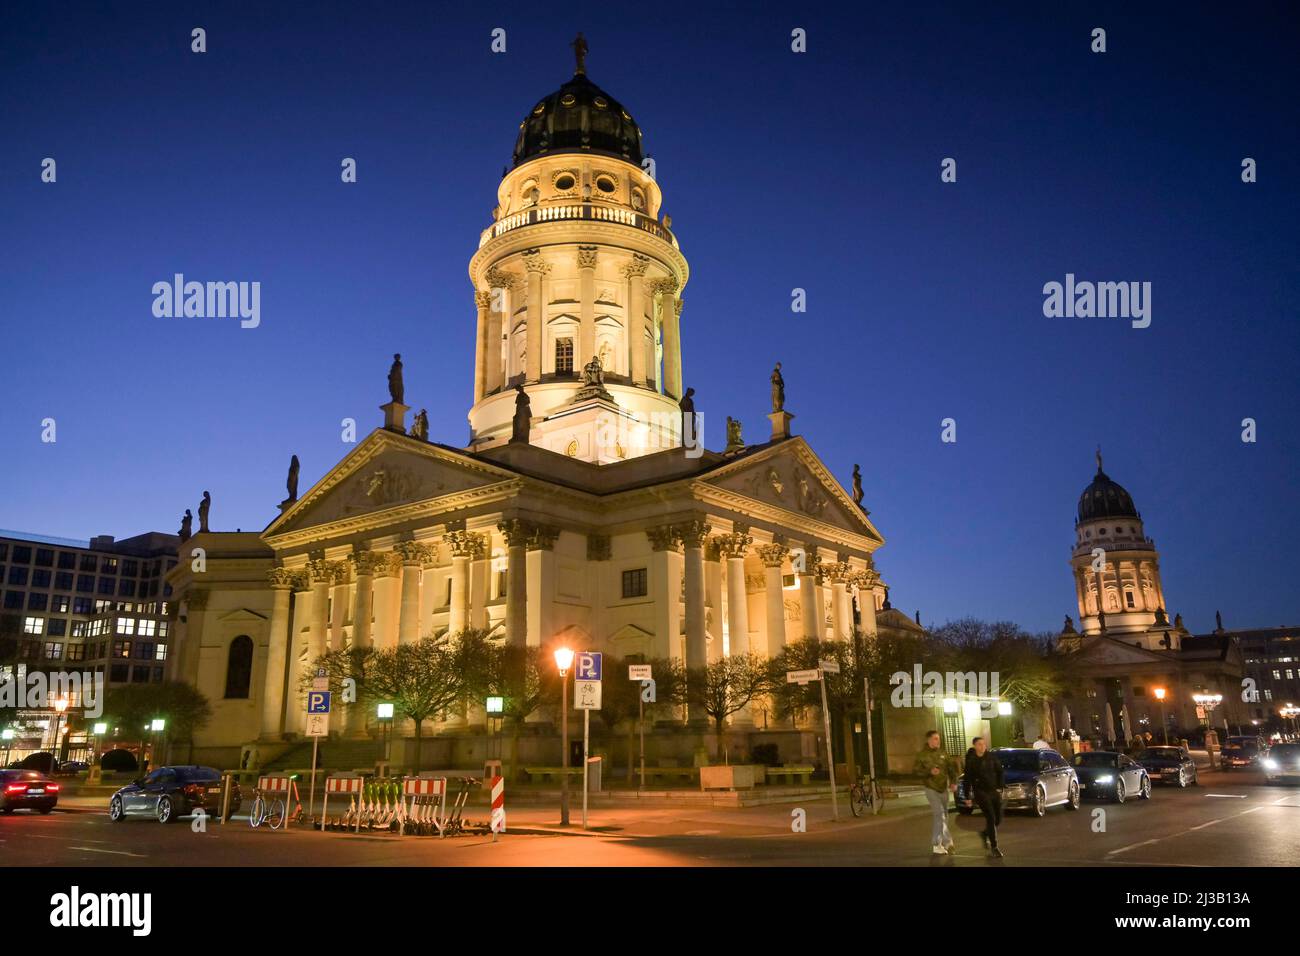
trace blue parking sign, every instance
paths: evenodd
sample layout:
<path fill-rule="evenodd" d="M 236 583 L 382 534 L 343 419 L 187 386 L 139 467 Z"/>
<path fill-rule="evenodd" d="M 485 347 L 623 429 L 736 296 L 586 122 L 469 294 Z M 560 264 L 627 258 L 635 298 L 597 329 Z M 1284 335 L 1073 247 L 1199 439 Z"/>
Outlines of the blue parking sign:
<path fill-rule="evenodd" d="M 330 714 L 331 692 L 327 691 L 309 691 L 307 695 L 307 714 Z"/>
<path fill-rule="evenodd" d="M 600 681 L 602 668 L 602 654 L 598 652 L 579 652 L 576 656 L 577 663 L 575 674 L 575 680 L 582 681 Z"/>

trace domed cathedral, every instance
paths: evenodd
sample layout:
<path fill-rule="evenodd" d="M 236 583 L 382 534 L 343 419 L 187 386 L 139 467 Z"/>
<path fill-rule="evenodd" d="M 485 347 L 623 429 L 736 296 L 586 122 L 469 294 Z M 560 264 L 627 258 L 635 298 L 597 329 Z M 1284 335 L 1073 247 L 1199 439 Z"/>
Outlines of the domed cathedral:
<path fill-rule="evenodd" d="M 1067 616 L 1057 644 L 1065 659 L 1070 680 L 1067 692 L 1059 698 L 1058 726 L 1062 720 L 1078 734 L 1108 744 L 1150 731 L 1160 741 L 1162 718 L 1171 736 L 1209 722 L 1221 728 L 1225 719 L 1239 722 L 1244 714 L 1239 697 L 1245 661 L 1236 641 L 1221 635 L 1193 636 L 1184 626 L 1180 614 L 1168 620 L 1157 551 L 1130 493 L 1105 473 L 1099 448 L 1096 475 L 1079 497 L 1071 562 L 1080 626 Z M 1207 716 L 1192 697 L 1197 694 L 1221 693 L 1224 705 L 1215 713 Z"/>
<path fill-rule="evenodd" d="M 484 231 L 468 269 L 478 305 L 474 403 L 469 415 L 474 450 L 509 441 L 519 385 L 528 397 L 531 417 L 528 441 L 557 452 L 597 464 L 616 461 L 679 445 L 683 387 L 680 324 L 688 267 L 666 218 L 660 219 L 662 195 L 652 175 L 643 168 L 642 131 L 625 107 L 586 77 L 584 40 L 575 41 L 578 68 L 571 79 L 536 103 L 520 123 L 511 166 L 498 187 L 493 224 Z"/>
<path fill-rule="evenodd" d="M 1079 497 L 1075 525 L 1076 539 L 1071 559 L 1082 634 L 1091 635 L 1104 633 L 1117 637 L 1135 636 L 1143 646 L 1177 650 L 1181 633 L 1169 627 L 1155 543 L 1146 536 L 1142 520 L 1130 494 L 1103 471 L 1101 449 L 1097 449 L 1097 473 Z"/>
<path fill-rule="evenodd" d="M 872 555 L 884 542 L 862 502 L 865 464 L 846 490 L 792 427 L 780 365 L 755 377 L 754 398 L 771 398 L 767 422 L 746 429 L 703 378 L 698 399 L 684 387 L 680 324 L 688 267 L 662 208 L 660 188 L 643 165 L 642 132 L 627 109 L 585 75 L 586 43 L 579 38 L 573 78 L 529 106 L 515 136 L 513 162 L 500 182 L 493 219 L 468 266 L 478 312 L 470 441 L 465 447 L 430 440 L 427 415 L 403 386 L 403 355 L 394 356 L 377 426 L 300 496 L 295 458 L 278 516 L 259 534 L 201 529 L 181 549 L 203 549 L 203 566 L 183 559 L 169 579 L 179 609 L 170 676 L 194 682 L 213 703 L 213 718 L 196 736 L 195 758 L 227 767 L 238 761 L 302 766 L 306 719 L 303 689 L 325 649 L 387 648 L 475 629 L 512 646 L 604 651 L 622 658 L 675 658 L 693 669 L 741 652 L 775 656 L 790 640 L 873 635 L 885 592 Z M 444 766 L 472 766 L 483 751 L 484 714 L 471 706 L 423 729 Z M 330 720 L 330 734 L 363 739 L 381 729 L 359 706 Z M 551 767 L 560 762 L 558 734 L 525 736 L 528 760 Z M 811 732 L 785 727 L 778 742 L 783 760 L 803 761 L 814 746 Z M 710 451 L 699 442 L 701 414 L 727 419 L 725 448 Z M 713 734 L 698 734 L 656 758 L 690 762 L 696 748 L 713 746 Z M 766 722 L 754 707 L 733 717 L 732 747 Z M 394 727 L 399 765 L 415 729 Z M 443 364 L 444 356 L 407 354 L 406 361 Z M 682 726 L 698 729 L 705 714 L 686 711 Z M 329 759 L 357 760 L 335 746 Z"/>

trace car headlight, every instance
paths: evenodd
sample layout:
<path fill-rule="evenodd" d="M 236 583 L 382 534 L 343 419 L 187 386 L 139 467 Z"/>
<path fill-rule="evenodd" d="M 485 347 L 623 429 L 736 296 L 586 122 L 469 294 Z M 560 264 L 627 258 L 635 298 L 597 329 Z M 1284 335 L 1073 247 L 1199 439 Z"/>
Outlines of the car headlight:
<path fill-rule="evenodd" d="M 1278 769 L 1278 763 L 1274 760 L 1270 758 L 1263 760 L 1263 764 L 1265 768 L 1270 770 L 1274 770 Z"/>
<path fill-rule="evenodd" d="M 1096 777 L 1094 782 L 1098 784 L 1108 784 L 1114 781 L 1113 775 L 1101 775 Z"/>
<path fill-rule="evenodd" d="M 1022 784 L 1010 784 L 1005 789 L 1006 795 L 1016 797 L 1023 796 L 1025 792 L 1025 786 Z"/>

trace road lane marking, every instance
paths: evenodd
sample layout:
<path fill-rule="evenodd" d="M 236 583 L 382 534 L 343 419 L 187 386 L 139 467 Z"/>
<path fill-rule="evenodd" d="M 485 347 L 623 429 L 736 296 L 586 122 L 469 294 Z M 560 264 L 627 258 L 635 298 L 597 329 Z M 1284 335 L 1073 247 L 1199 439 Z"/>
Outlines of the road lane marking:
<path fill-rule="evenodd" d="M 1242 794 L 1228 794 L 1208 793 L 1203 796 L 1210 798 L 1223 798 L 1246 799 L 1246 795 Z"/>
<path fill-rule="evenodd" d="M 1133 844 L 1114 850 L 1108 852 L 1108 856 L 1117 855 L 1139 847 L 1159 842 L 1159 839 L 1150 839 L 1148 840 Z"/>
<path fill-rule="evenodd" d="M 132 853 L 125 851 L 113 850 L 81 846 L 73 846 L 68 849 L 90 852 L 94 852 L 140 858 L 147 858 L 148 855 Z"/>
<path fill-rule="evenodd" d="M 1228 819 L 1232 819 L 1264 809 L 1264 807 L 1254 807 L 1228 817 L 1220 818 L 1159 838 L 1155 838 L 1108 852 L 1107 856 L 1113 856 L 1143 846 L 1171 839 L 1185 834 L 1203 829 Z"/>

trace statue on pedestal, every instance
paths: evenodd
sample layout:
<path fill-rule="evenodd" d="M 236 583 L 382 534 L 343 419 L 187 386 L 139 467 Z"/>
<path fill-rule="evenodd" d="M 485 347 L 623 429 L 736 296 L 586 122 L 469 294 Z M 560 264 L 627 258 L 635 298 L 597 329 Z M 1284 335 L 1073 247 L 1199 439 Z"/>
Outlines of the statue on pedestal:
<path fill-rule="evenodd" d="M 298 497 L 298 487 L 299 481 L 300 463 L 296 454 L 291 457 L 286 483 L 288 494 L 285 503 L 292 503 L 296 501 Z"/>
<path fill-rule="evenodd" d="M 693 396 L 695 392 L 694 388 L 688 387 L 678 404 L 681 414 L 682 442 L 684 447 L 693 448 L 699 445 L 699 436 Z"/>
<path fill-rule="evenodd" d="M 404 390 L 402 366 L 400 353 L 395 353 L 393 362 L 388 373 L 388 385 L 391 401 L 400 404 L 404 404 Z"/>
<path fill-rule="evenodd" d="M 781 374 L 781 363 L 777 362 L 770 378 L 771 384 L 771 392 L 772 410 L 774 413 L 784 411 L 785 395 L 785 389 L 783 376 Z"/>
<path fill-rule="evenodd" d="M 210 491 L 205 490 L 201 501 L 198 507 L 198 514 L 200 525 L 199 529 L 200 533 L 209 531 L 208 521 L 211 503 Z"/>
<path fill-rule="evenodd" d="M 583 385 L 586 387 L 598 388 L 603 389 L 603 368 L 599 356 L 594 355 L 588 363 L 584 366 L 583 373 Z"/>
<path fill-rule="evenodd" d="M 859 464 L 853 464 L 852 481 L 852 494 L 854 503 L 861 507 L 863 496 L 864 495 Z"/>
<path fill-rule="evenodd" d="M 422 441 L 428 441 L 428 419 L 426 409 L 421 409 L 414 419 L 411 434 L 414 437 Z"/>
<path fill-rule="evenodd" d="M 516 387 L 515 411 L 512 422 L 512 435 L 510 441 L 527 443 L 529 441 L 531 425 L 531 414 L 530 399 L 521 382 Z"/>
<path fill-rule="evenodd" d="M 744 443 L 742 437 L 742 423 L 727 415 L 727 449 L 731 450 L 744 447 Z"/>
<path fill-rule="evenodd" d="M 179 531 L 179 537 L 181 542 L 187 541 L 192 535 L 192 525 L 193 517 L 190 509 L 186 509 L 184 513 Z"/>

